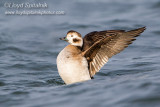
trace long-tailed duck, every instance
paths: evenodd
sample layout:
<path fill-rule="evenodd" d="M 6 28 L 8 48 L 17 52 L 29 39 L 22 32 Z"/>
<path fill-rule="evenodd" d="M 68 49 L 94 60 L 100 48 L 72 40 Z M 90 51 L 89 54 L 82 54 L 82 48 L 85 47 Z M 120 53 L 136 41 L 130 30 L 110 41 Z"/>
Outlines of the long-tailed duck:
<path fill-rule="evenodd" d="M 59 74 L 63 80 L 66 84 L 70 84 L 78 82 L 80 82 L 92 79 L 95 74 L 104 66 L 104 64 L 108 62 L 108 59 L 120 52 L 130 44 L 135 40 L 135 37 L 139 36 L 146 28 L 144 27 L 133 30 L 129 31 L 119 30 L 110 30 L 100 31 L 96 31 L 89 33 L 83 38 L 82 38 L 81 34 L 77 32 L 72 30 L 67 33 L 66 37 L 59 39 L 69 42 L 70 44 L 63 49 L 59 54 L 57 58 L 57 66 Z"/>

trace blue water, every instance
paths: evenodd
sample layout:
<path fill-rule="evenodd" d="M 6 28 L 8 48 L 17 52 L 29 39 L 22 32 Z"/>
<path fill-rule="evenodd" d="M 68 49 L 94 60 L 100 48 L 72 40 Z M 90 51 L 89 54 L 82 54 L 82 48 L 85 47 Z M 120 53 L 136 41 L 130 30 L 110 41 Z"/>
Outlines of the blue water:
<path fill-rule="evenodd" d="M 101 107 L 159 107 L 160 105 L 160 47 L 160 0 L 96 0 L 91 1 L 81 0 L 60 1 L 52 0 L 1 0 L 0 3 L 0 106 L 3 107 L 87 107 Z M 59 40 L 60 37 L 64 37 L 69 30 L 75 30 L 81 33 L 83 36 L 91 31 L 113 29 L 119 29 L 130 30 L 143 26 L 147 27 L 146 31 L 131 45 L 121 53 L 111 58 L 107 64 L 95 75 L 95 79 L 90 81 L 69 85 L 65 85 L 58 74 L 56 63 L 57 54 L 68 44 Z M 40 9 L 40 10 L 63 11 L 66 13 L 62 15 L 18 15 L 4 15 L 5 11 L 12 10 L 17 10 L 4 7 L 5 2 L 24 3 L 28 2 L 33 3 L 45 2 L 49 5 L 47 9 Z M 21 10 L 29 10 L 27 9 L 18 9 Z"/>

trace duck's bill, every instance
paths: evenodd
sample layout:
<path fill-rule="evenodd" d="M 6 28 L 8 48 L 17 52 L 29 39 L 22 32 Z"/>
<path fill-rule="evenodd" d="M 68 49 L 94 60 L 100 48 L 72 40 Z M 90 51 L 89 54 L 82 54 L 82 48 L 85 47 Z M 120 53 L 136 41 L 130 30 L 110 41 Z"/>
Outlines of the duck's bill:
<path fill-rule="evenodd" d="M 67 41 L 69 40 L 65 37 L 63 37 L 58 39 L 62 40 Z"/>

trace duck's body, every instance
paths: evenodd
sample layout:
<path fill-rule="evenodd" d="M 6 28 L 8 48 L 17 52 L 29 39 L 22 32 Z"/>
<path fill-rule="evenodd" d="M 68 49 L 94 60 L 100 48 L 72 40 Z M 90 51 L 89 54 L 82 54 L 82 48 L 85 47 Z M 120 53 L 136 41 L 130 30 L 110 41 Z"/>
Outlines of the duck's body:
<path fill-rule="evenodd" d="M 70 31 L 66 34 L 68 35 L 60 40 L 63 40 L 68 41 L 70 44 L 63 49 L 59 54 L 57 58 L 57 66 L 59 74 L 63 80 L 66 84 L 70 84 L 83 81 L 90 80 L 104 65 L 108 60 L 110 58 L 114 55 L 120 52 L 135 40 L 135 37 L 139 36 L 145 29 L 145 27 L 141 28 L 129 31 L 119 30 L 100 31 L 100 32 L 95 31 L 88 34 L 83 38 L 81 37 L 80 33 L 79 33 L 75 31 Z"/>
<path fill-rule="evenodd" d="M 71 45 L 69 45 L 65 47 L 59 54 L 57 58 L 57 65 L 59 73 L 61 77 L 65 82 L 67 84 L 89 80 L 91 79 L 89 73 L 88 67 L 88 63 L 85 57 L 82 56 L 81 51 L 78 47 Z"/>

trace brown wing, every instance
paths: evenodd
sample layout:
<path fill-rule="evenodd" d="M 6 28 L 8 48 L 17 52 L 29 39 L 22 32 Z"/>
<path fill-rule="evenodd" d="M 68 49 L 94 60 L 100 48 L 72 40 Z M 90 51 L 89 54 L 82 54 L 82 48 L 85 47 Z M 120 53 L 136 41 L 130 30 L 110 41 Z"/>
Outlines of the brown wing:
<path fill-rule="evenodd" d="M 110 58 L 114 55 L 115 55 L 123 50 L 124 50 L 124 48 L 128 47 L 128 45 L 132 43 L 133 40 L 135 40 L 135 37 L 139 36 L 141 32 L 142 33 L 145 29 L 145 27 L 141 28 L 138 29 L 134 30 L 133 30 L 126 32 L 116 32 L 111 34 L 111 36 L 107 36 L 94 43 L 91 47 L 87 49 L 82 53 L 87 59 L 89 63 L 90 77 L 91 75 L 91 77 L 95 75 L 95 73 L 99 71 L 104 65 L 108 60 Z"/>
<path fill-rule="evenodd" d="M 112 35 L 116 33 L 125 32 L 124 30 L 106 30 L 104 31 L 97 31 L 91 32 L 86 35 L 85 36 L 83 39 L 84 43 L 83 44 L 82 51 L 84 51 L 91 47 L 94 43 L 104 38 Z"/>

